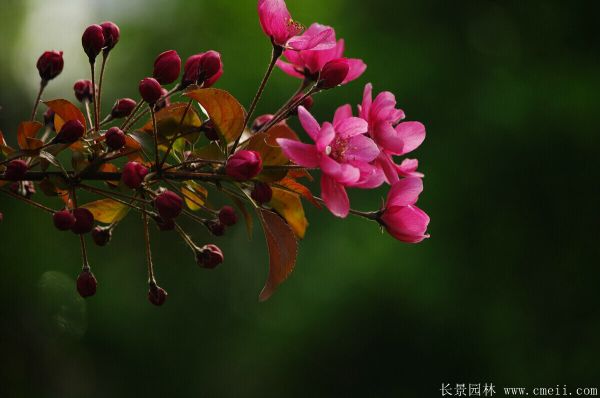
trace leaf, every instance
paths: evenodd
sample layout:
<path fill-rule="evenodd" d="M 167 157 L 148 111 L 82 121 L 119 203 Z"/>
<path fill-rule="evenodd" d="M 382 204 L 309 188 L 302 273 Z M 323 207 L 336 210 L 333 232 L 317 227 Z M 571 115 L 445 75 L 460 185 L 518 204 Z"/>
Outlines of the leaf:
<path fill-rule="evenodd" d="M 141 163 L 145 162 L 142 156 L 141 157 L 142 146 L 132 135 L 128 134 L 125 137 L 125 146 L 120 152 L 124 154 L 127 153 L 127 156 L 130 161 L 136 161 Z"/>
<path fill-rule="evenodd" d="M 55 126 L 55 131 L 59 132 L 65 122 L 71 120 L 79 120 L 86 129 L 87 130 L 85 117 L 78 107 L 66 100 L 62 99 L 55 99 L 57 100 L 46 101 L 43 103 L 55 112 L 54 124 Z"/>
<path fill-rule="evenodd" d="M 213 88 L 198 88 L 187 91 L 184 95 L 199 102 L 206 111 L 210 119 L 211 119 L 220 135 L 222 135 L 227 143 L 233 143 L 243 132 L 246 113 L 243 107 L 236 98 L 226 91 Z"/>
<path fill-rule="evenodd" d="M 173 137 L 180 134 L 186 134 L 184 137 L 188 142 L 193 143 L 197 140 L 200 134 L 199 128 L 201 127 L 202 121 L 195 109 L 191 107 L 186 111 L 188 107 L 188 103 L 174 103 L 157 112 L 155 116 L 157 124 L 158 135 L 162 142 L 168 144 Z M 152 120 L 151 118 L 140 130 L 152 135 L 154 132 Z"/>
<path fill-rule="evenodd" d="M 194 155 L 201 159 L 208 160 L 226 160 L 225 155 L 218 145 L 214 142 L 211 143 L 196 149 L 193 152 Z"/>
<path fill-rule="evenodd" d="M 118 172 L 118 167 L 115 165 L 111 163 L 103 163 L 99 168 L 100 173 L 101 172 L 110 172 L 114 173 Z M 120 181 L 118 180 L 114 180 L 112 181 L 105 181 L 107 185 L 114 187 L 118 186 Z"/>
<path fill-rule="evenodd" d="M 273 196 L 268 205 L 274 209 L 283 217 L 294 232 L 297 237 L 301 239 L 304 238 L 306 230 L 308 226 L 308 222 L 306 218 L 303 206 L 299 195 L 280 188 L 272 187 Z"/>
<path fill-rule="evenodd" d="M 6 142 L 3 134 L 1 130 L 0 132 L 0 153 L 5 154 L 3 155 L 7 156 L 13 153 L 14 151 L 15 150 L 8 146 Z"/>
<path fill-rule="evenodd" d="M 312 193 L 307 187 L 299 183 L 294 179 L 287 177 L 278 182 L 278 184 L 288 189 L 301 195 L 312 204 L 319 209 L 322 209 L 321 203 L 317 202 Z"/>
<path fill-rule="evenodd" d="M 269 274 L 266 282 L 259 296 L 259 301 L 266 301 L 275 291 L 280 284 L 287 279 L 293 270 L 295 265 L 297 254 L 298 244 L 293 232 L 280 216 L 270 211 L 262 209 L 257 209 L 259 216 L 265 235 L 269 252 Z"/>
<path fill-rule="evenodd" d="M 24 150 L 33 149 L 38 149 L 41 145 L 37 145 L 42 142 L 39 140 L 34 140 L 37 133 L 43 126 L 41 123 L 33 121 L 26 121 L 19 124 L 17 134 L 17 139 L 19 147 Z"/>
<path fill-rule="evenodd" d="M 190 180 L 191 181 L 186 181 L 184 185 L 181 190 L 184 195 L 184 199 L 189 209 L 193 211 L 198 211 L 206 202 L 208 195 L 207 189 L 202 186 L 194 181 Z"/>
<path fill-rule="evenodd" d="M 111 199 L 102 199 L 97 201 L 88 203 L 80 207 L 86 208 L 91 211 L 96 221 L 107 224 L 115 223 L 123 219 L 127 214 L 130 208 L 127 206 L 121 203 Z"/>
<path fill-rule="evenodd" d="M 295 140 L 299 140 L 298 136 L 289 126 L 282 124 L 278 124 L 266 132 L 252 136 L 249 141 L 246 149 L 259 152 L 265 166 L 279 166 L 288 164 L 289 160 L 283 153 L 276 141 L 277 138 L 285 138 Z M 270 169 L 266 168 L 258 177 L 260 180 L 268 182 L 278 181 L 286 176 L 288 170 L 282 169 Z"/>
<path fill-rule="evenodd" d="M 45 151 L 41 151 L 39 155 L 42 159 L 57 167 L 61 169 L 65 176 L 69 175 L 63 166 L 58 160 L 55 156 L 50 153 Z M 42 168 L 45 170 L 44 166 Z"/>

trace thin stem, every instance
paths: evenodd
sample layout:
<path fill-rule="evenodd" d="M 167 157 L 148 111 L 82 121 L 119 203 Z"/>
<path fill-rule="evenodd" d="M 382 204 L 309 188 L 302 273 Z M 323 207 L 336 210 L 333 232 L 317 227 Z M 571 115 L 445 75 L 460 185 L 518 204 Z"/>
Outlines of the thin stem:
<path fill-rule="evenodd" d="M 173 147 L 176 140 L 180 138 L 181 134 L 181 129 L 186 116 L 190 109 L 192 105 L 194 99 L 190 99 L 181 118 L 179 122 L 178 129 L 178 133 L 170 142 L 166 152 L 165 153 L 160 164 L 159 170 L 163 168 L 162 167 L 166 161 L 168 156 L 170 153 Z M 155 130 L 156 132 L 156 127 Z"/>
<path fill-rule="evenodd" d="M 34 201 L 31 200 L 27 198 L 4 189 L 1 189 L 0 192 L 19 200 L 20 200 L 32 206 L 47 212 L 54 214 L 54 210 Z"/>
<path fill-rule="evenodd" d="M 90 109 L 90 105 L 89 101 L 86 100 L 84 101 L 86 113 L 90 127 L 91 128 L 86 131 L 86 135 L 89 133 L 94 131 L 94 124 L 92 119 L 92 115 Z"/>
<path fill-rule="evenodd" d="M 94 104 L 94 131 L 96 134 L 99 130 L 99 118 L 97 105 L 98 101 L 96 99 L 96 95 L 95 74 L 95 64 L 92 60 L 90 63 L 91 77 L 92 81 L 92 85 Z"/>
<path fill-rule="evenodd" d="M 348 213 L 370 220 L 375 221 L 377 216 L 378 212 L 367 212 L 359 211 L 354 209 L 350 209 Z M 326 205 L 324 200 L 319 197 L 315 196 L 312 197 L 318 202 L 324 205 Z"/>
<path fill-rule="evenodd" d="M 295 101 L 296 97 L 302 93 L 307 88 L 310 83 L 310 79 L 303 79 L 302 84 L 301 82 L 300 86 L 292 96 L 286 102 L 273 116 L 274 118 L 277 117 L 283 112 Z"/>
<path fill-rule="evenodd" d="M 28 171 L 20 181 L 40 181 L 48 177 L 55 176 L 60 176 L 66 178 L 68 182 L 77 183 L 84 180 L 95 181 L 117 181 L 121 179 L 122 172 L 89 172 L 84 175 L 76 177 L 76 171 L 67 171 L 67 175 L 62 171 Z M 225 175 L 214 173 L 186 172 L 170 172 L 168 173 L 163 173 L 163 177 L 173 180 L 186 180 L 209 181 L 230 181 L 231 179 Z M 4 174 L 0 174 L 0 181 L 8 181 Z M 156 181 L 160 178 L 155 178 L 151 181 Z"/>
<path fill-rule="evenodd" d="M 178 163 L 179 164 L 169 166 L 165 168 L 163 168 L 163 172 L 166 171 L 185 166 L 189 164 L 199 163 L 214 164 L 225 164 L 226 162 L 222 160 L 218 160 L 198 159 L 192 159 L 194 160 L 189 160 Z"/>
<path fill-rule="evenodd" d="M 47 85 L 48 81 L 43 79 L 42 79 L 40 83 L 40 87 L 35 101 L 34 104 L 31 115 L 31 121 L 35 120 L 36 113 L 38 108 L 41 97 L 44 90 Z"/>
<path fill-rule="evenodd" d="M 90 267 L 88 259 L 87 250 L 85 239 L 83 234 L 79 234 L 83 263 L 82 270 L 85 271 L 89 271 Z M 77 188 L 73 187 L 71 193 L 72 191 L 72 199 L 74 207 L 77 208 L 78 206 L 76 193 L 76 189 Z"/>
<path fill-rule="evenodd" d="M 147 263 L 148 281 L 149 284 L 156 284 L 156 279 L 155 281 L 151 252 L 150 237 L 148 216 L 145 210 L 145 204 L 143 213 L 142 211 L 142 216 L 144 231 L 145 243 Z M 144 192 L 141 197 L 145 198 Z"/>
<path fill-rule="evenodd" d="M 282 120 L 286 119 L 291 111 L 295 109 L 301 104 L 302 104 L 305 99 L 314 94 L 320 91 L 316 84 L 302 96 L 287 107 L 284 111 L 280 113 L 280 115 L 275 117 L 270 121 L 263 126 L 257 133 L 266 131 L 276 124 Z"/>
<path fill-rule="evenodd" d="M 183 196 L 184 196 L 184 198 L 188 200 L 206 212 L 210 214 L 217 214 L 217 212 L 204 206 L 204 205 L 198 202 L 192 197 L 185 193 L 184 190 L 180 189 L 167 179 L 162 180 L 175 191 Z"/>
<path fill-rule="evenodd" d="M 178 223 L 175 223 L 175 229 L 190 248 L 195 251 L 196 250 L 196 246 L 195 244 L 190 237 L 183 229 Z"/>
<path fill-rule="evenodd" d="M 106 65 L 109 57 L 110 52 L 103 52 L 103 55 L 101 67 L 98 87 L 97 102 L 95 98 L 97 114 L 101 116 L 101 99 L 103 82 Z"/>
<path fill-rule="evenodd" d="M 135 117 L 135 116 L 143 104 L 144 103 L 143 99 L 140 99 L 136 104 L 136 105 L 130 114 L 125 120 L 121 126 L 121 129 L 124 130 L 126 130 L 125 129 L 132 118 Z"/>
<path fill-rule="evenodd" d="M 152 119 L 153 127 L 154 146 L 155 156 L 155 167 L 156 171 L 160 176 L 161 172 L 161 166 L 159 157 L 158 140 L 158 131 L 156 123 L 156 119 L 155 114 L 154 105 L 149 104 Z"/>

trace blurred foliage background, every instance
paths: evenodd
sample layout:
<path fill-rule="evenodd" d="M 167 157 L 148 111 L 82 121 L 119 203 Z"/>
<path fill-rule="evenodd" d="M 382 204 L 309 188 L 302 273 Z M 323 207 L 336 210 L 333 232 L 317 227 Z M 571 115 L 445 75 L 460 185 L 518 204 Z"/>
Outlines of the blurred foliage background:
<path fill-rule="evenodd" d="M 0 225 L 0 299 L 2 325 L 0 335 L 0 395 L 6 397 L 207 396 L 229 397 L 438 396 L 441 383 L 485 383 L 504 385 L 586 385 L 598 383 L 600 348 L 598 209 L 599 148 L 597 120 L 600 88 L 597 2 L 519 1 L 287 0 L 295 19 L 332 25 L 347 42 L 347 56 L 363 57 L 370 67 L 358 82 L 318 96 L 314 112 L 320 120 L 331 118 L 338 104 L 359 104 L 364 83 L 372 81 L 377 91 L 392 90 L 410 119 L 425 122 L 429 138 L 416 154 L 427 177 L 420 204 L 431 216 L 431 239 L 418 246 L 404 245 L 379 232 L 376 226 L 357 219 L 340 220 L 306 205 L 311 226 L 303 243 L 295 273 L 268 302 L 260 305 L 256 299 L 267 273 L 267 252 L 258 228 L 251 243 L 240 225 L 218 241 L 226 253 L 226 264 L 212 273 L 198 270 L 191 253 L 172 233 L 153 240 L 159 280 L 171 295 L 163 309 L 148 304 L 140 220 L 130 217 L 121 225 L 108 249 L 91 248 L 92 265 L 100 283 L 97 297 L 84 301 L 78 297 L 73 284 L 81 263 L 77 238 L 54 231 L 49 216 L 3 197 L 0 202 L 6 220 Z M 121 27 L 122 39 L 113 53 L 105 82 L 104 110 L 119 96 L 137 97 L 137 82 L 150 73 L 157 53 L 175 48 L 183 57 L 212 48 L 222 52 L 226 73 L 218 84 L 248 105 L 262 76 L 271 50 L 258 25 L 255 0 L 128 0 L 70 1 L 0 0 L 0 128 L 13 144 L 18 122 L 28 117 L 38 84 L 35 61 L 44 49 L 63 49 L 66 67 L 62 75 L 51 84 L 45 98 L 64 97 L 74 101 L 71 86 L 76 79 L 88 78 L 86 59 L 80 47 L 81 33 L 86 25 L 112 19 Z M 277 70 L 256 114 L 271 112 L 295 90 L 297 82 Z M 353 208 L 376 209 L 386 189 L 376 192 L 352 192 Z M 199 242 L 213 240 L 198 226 L 193 232 Z"/>

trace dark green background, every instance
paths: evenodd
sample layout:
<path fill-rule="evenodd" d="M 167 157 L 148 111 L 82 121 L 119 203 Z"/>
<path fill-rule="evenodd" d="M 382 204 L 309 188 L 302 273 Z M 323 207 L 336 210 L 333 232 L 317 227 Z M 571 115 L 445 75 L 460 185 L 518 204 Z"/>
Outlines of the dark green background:
<path fill-rule="evenodd" d="M 91 248 L 92 265 L 100 283 L 97 296 L 84 302 L 73 288 L 81 261 L 76 237 L 54 231 L 48 215 L 2 197 L 0 207 L 6 218 L 0 226 L 0 359 L 0 390 L 3 397 L 211 396 L 226 397 L 439 396 L 441 383 L 491 383 L 497 385 L 598 386 L 600 353 L 598 205 L 598 111 L 600 84 L 597 14 L 593 1 L 500 1 L 288 0 L 289 7 L 298 21 L 331 24 L 347 42 L 348 56 L 362 57 L 370 67 L 359 81 L 317 97 L 314 112 L 320 120 L 327 120 L 341 103 L 359 104 L 364 83 L 372 81 L 376 91 L 392 90 L 410 119 L 424 122 L 429 136 L 416 154 L 427 177 L 420 205 L 431 215 L 430 240 L 412 247 L 380 234 L 375 225 L 356 219 L 341 220 L 307 206 L 310 225 L 294 274 L 266 304 L 256 301 L 267 271 L 267 254 L 259 229 L 250 243 L 241 224 L 219 240 L 228 261 L 213 273 L 196 268 L 190 251 L 172 235 L 162 235 L 153 243 L 160 283 L 171 293 L 165 307 L 158 309 L 147 303 L 145 268 L 140 221 L 131 216 L 116 232 L 114 242 L 106 249 Z M 0 127 L 13 143 L 17 123 L 28 116 L 35 93 L 35 59 L 42 50 L 63 47 L 42 39 L 60 23 L 67 41 L 77 43 L 85 25 L 110 19 L 121 25 L 122 38 L 114 52 L 106 79 L 105 109 L 116 96 L 136 96 L 137 81 L 150 73 L 155 55 L 173 47 L 183 56 L 213 48 L 223 53 L 225 74 L 217 86 L 231 91 L 244 105 L 250 102 L 269 57 L 269 46 L 258 25 L 255 0 L 224 1 L 70 2 L 81 14 L 61 11 L 34 25 L 24 23 L 45 2 L 2 1 L 0 5 Z M 72 64 L 86 65 L 83 51 L 65 52 L 66 72 L 53 83 L 48 95 L 72 98 L 70 77 L 86 78 L 86 68 L 74 72 Z M 297 82 L 277 70 L 257 113 L 273 111 L 295 88 Z M 352 192 L 353 208 L 376 209 L 386 191 Z M 198 242 L 213 240 L 198 226 L 193 231 Z M 23 34 L 42 37 L 36 44 L 23 41 Z"/>

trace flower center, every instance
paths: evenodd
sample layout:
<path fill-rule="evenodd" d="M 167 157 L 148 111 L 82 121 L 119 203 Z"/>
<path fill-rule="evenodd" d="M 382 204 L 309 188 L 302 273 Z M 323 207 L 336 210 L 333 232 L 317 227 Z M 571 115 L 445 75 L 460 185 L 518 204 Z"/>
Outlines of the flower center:
<path fill-rule="evenodd" d="M 344 154 L 348 147 L 348 140 L 338 137 L 337 136 L 332 144 L 326 148 L 326 153 L 334 159 L 338 161 L 344 161 Z"/>

